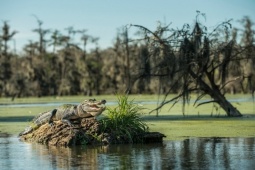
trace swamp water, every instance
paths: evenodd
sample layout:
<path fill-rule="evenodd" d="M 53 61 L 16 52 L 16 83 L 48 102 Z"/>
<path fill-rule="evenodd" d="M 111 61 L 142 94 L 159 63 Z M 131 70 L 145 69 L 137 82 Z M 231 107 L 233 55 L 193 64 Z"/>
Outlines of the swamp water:
<path fill-rule="evenodd" d="M 16 137 L 0 136 L 0 170 L 10 170 L 23 169 L 28 170 L 33 169 L 42 169 L 46 170 L 57 169 L 142 169 L 212 169 L 235 169 L 250 170 L 255 169 L 255 138 L 192 138 L 181 141 L 165 141 L 159 144 L 143 144 L 123 145 L 101 146 L 78 146 L 70 148 L 56 147 L 49 147 L 44 145 L 32 143 L 26 143 L 21 141 Z"/>

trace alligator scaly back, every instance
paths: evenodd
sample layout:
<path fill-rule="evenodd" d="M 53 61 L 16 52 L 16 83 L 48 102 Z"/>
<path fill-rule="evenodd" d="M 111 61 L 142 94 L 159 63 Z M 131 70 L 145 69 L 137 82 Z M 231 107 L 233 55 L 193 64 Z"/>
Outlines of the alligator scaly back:
<path fill-rule="evenodd" d="M 105 110 L 105 106 L 106 100 L 96 101 L 95 99 L 91 99 L 89 100 L 85 100 L 79 104 L 78 105 L 70 104 L 66 104 L 59 107 L 50 111 L 43 112 L 34 117 L 32 121 L 32 125 L 28 127 L 22 132 L 18 135 L 21 136 L 26 134 L 36 129 L 42 125 L 48 123 L 52 126 L 54 121 L 59 121 L 59 120 L 72 126 L 72 124 L 71 120 L 75 120 L 83 118 L 94 117 L 98 116 L 99 115 Z"/>
<path fill-rule="evenodd" d="M 34 118 L 32 121 L 34 124 L 38 125 L 38 126 L 43 124 L 49 122 L 51 115 L 51 111 L 49 111 L 41 113 L 35 117 Z"/>

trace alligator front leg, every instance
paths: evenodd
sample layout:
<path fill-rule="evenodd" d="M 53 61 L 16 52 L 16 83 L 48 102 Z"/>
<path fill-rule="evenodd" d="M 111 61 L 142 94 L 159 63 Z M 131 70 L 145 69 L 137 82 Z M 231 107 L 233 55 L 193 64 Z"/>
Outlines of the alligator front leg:
<path fill-rule="evenodd" d="M 73 126 L 69 119 L 62 118 L 64 119 L 60 120 L 64 123 L 67 123 L 70 127 L 74 127 Z"/>
<path fill-rule="evenodd" d="M 56 115 L 57 109 L 53 109 L 55 110 L 52 110 L 50 115 L 49 122 L 48 122 L 50 125 L 51 126 L 54 124 L 53 119 L 54 116 Z"/>
<path fill-rule="evenodd" d="M 67 113 L 64 117 L 63 115 L 63 118 L 61 120 L 62 122 L 67 124 L 71 127 L 73 127 L 73 125 L 70 120 L 72 118 L 73 118 L 74 113 L 72 112 Z"/>

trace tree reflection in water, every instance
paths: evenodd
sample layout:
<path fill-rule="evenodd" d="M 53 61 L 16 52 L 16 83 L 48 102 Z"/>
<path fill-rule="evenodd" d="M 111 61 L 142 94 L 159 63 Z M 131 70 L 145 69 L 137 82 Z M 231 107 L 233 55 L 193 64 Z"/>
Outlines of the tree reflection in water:
<path fill-rule="evenodd" d="M 0 138 L 0 159 L 1 169 L 4 167 L 11 169 L 17 165 L 22 169 L 23 165 L 26 169 L 38 168 L 47 169 L 253 169 L 255 166 L 255 138 L 192 138 L 181 141 L 164 141 L 163 144 L 145 144 L 98 146 L 80 146 L 71 148 L 57 147 L 49 147 L 38 144 L 31 144 L 20 142 L 16 139 L 10 138 Z"/>

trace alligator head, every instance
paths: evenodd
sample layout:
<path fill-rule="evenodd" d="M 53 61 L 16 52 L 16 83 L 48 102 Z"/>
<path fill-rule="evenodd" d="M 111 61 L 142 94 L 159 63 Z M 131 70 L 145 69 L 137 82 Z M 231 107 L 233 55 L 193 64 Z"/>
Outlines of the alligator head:
<path fill-rule="evenodd" d="M 88 99 L 90 100 L 86 100 L 81 103 L 80 104 L 78 107 L 79 113 L 80 111 L 79 116 L 82 117 L 93 117 L 91 116 L 95 117 L 100 115 L 106 108 L 105 104 L 106 102 L 106 100 L 96 101 L 96 99 Z"/>

